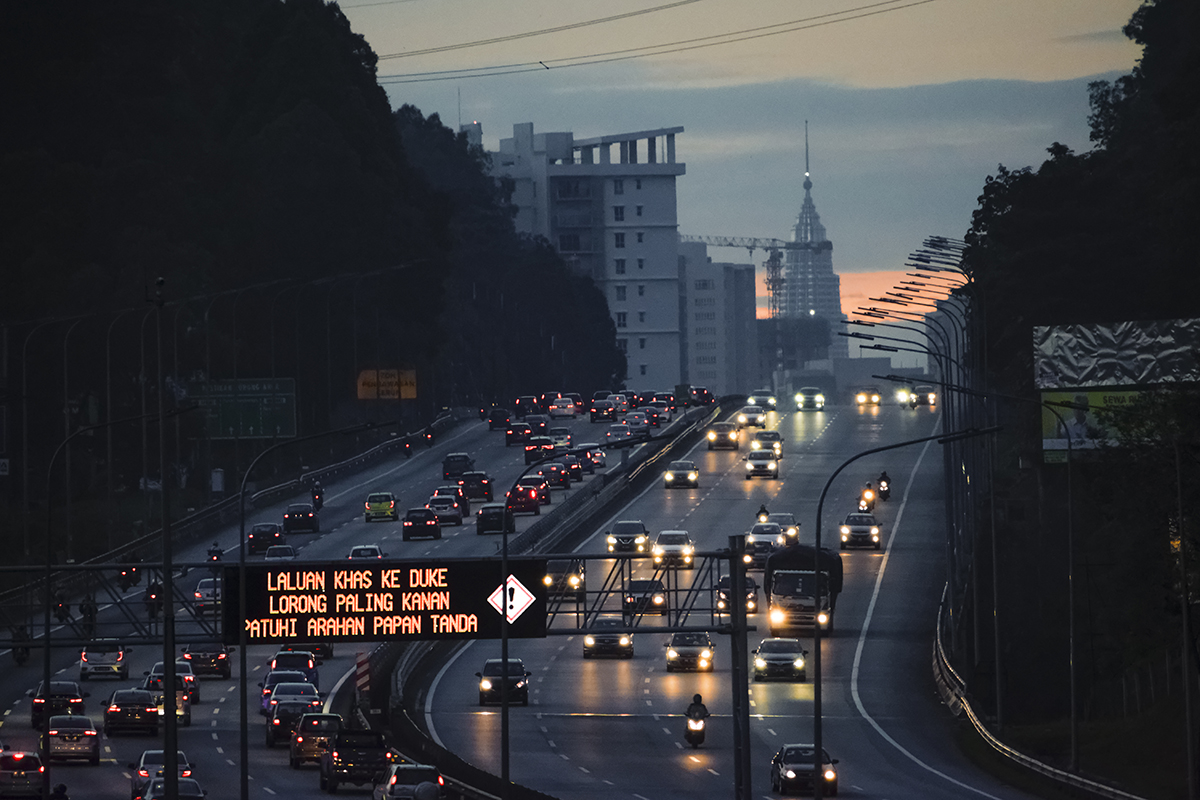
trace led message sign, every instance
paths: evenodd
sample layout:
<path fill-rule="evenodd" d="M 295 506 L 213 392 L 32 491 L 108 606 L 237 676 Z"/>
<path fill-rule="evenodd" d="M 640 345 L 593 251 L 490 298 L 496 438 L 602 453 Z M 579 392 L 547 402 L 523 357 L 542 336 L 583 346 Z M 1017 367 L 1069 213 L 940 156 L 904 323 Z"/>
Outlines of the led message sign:
<path fill-rule="evenodd" d="M 226 644 L 238 644 L 240 631 L 244 630 L 247 643 L 347 642 L 501 638 L 502 610 L 507 607 L 510 638 L 545 637 L 547 616 L 544 559 L 508 559 L 508 582 L 502 581 L 499 558 L 483 560 L 426 560 L 422 561 L 348 560 L 333 562 L 288 562 L 279 565 L 247 564 L 245 614 L 239 614 L 238 565 L 225 565 L 222 584 Z"/>

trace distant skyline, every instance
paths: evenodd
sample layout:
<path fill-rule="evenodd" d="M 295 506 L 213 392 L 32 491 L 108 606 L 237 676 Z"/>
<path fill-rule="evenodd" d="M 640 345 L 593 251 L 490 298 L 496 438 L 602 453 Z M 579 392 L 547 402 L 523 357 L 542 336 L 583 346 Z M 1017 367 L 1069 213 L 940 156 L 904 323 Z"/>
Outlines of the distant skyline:
<path fill-rule="evenodd" d="M 1039 166 L 1056 140 L 1079 152 L 1089 151 L 1087 83 L 1129 73 L 1141 51 L 1121 33 L 1139 0 L 896 0 L 881 2 L 777 0 L 680 0 L 665 2 L 554 0 L 348 0 L 339 6 L 379 56 L 379 77 L 395 107 L 408 103 L 457 130 L 459 121 L 481 123 L 485 148 L 494 152 L 516 123 L 533 122 L 536 132 L 569 131 L 580 137 L 681 125 L 676 157 L 688 167 L 677 186 L 681 234 L 789 238 L 803 198 L 804 122 L 809 120 L 812 197 L 834 247 L 833 267 L 838 274 L 873 273 L 884 291 L 893 284 L 878 273 L 903 274 L 903 260 L 928 235 L 964 236 L 986 179 L 998 166 Z M 581 66 L 566 66 L 589 56 L 667 44 L 667 54 Z M 499 65 L 533 65 L 530 72 L 430 81 L 432 71 L 489 69 Z M 730 32 L 761 29 L 733 44 L 685 50 Z M 504 37 L 520 38 L 408 57 L 388 56 Z M 746 263 L 747 251 L 709 248 L 713 260 Z M 843 310 L 852 313 L 855 303 L 843 278 Z M 522 34 L 569 26 L 568 30 L 531 36 Z"/>

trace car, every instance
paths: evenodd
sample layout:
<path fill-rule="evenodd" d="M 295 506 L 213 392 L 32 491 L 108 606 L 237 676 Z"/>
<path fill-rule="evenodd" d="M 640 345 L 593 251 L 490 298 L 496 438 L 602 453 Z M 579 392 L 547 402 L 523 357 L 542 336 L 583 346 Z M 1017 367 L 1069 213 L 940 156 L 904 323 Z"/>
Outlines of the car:
<path fill-rule="evenodd" d="M 603 400 L 593 400 L 590 407 L 589 412 L 590 422 L 594 423 L 604 421 L 611 421 L 615 419 L 616 415 L 616 409 L 614 405 L 611 401 L 605 399 Z"/>
<path fill-rule="evenodd" d="M 529 679 L 532 673 L 526 669 L 520 658 L 509 658 L 507 662 L 498 658 L 486 660 L 481 671 L 475 674 L 479 679 L 479 705 L 482 706 L 489 702 L 501 702 L 502 683 L 507 683 L 507 702 L 512 703 L 518 701 L 527 706 L 529 699 Z"/>
<path fill-rule="evenodd" d="M 31 709 L 31 726 L 36 730 L 40 730 L 44 720 L 52 716 L 64 714 L 85 714 L 85 699 L 90 693 L 82 692 L 77 682 L 64 680 L 50 680 L 49 691 L 45 691 L 46 683 L 40 682 L 36 689 L 27 691 L 26 695 L 32 698 Z"/>
<path fill-rule="evenodd" d="M 757 389 L 750 394 L 747 399 L 747 404 L 773 410 L 776 406 L 776 398 L 772 392 L 768 389 Z"/>
<path fill-rule="evenodd" d="M 684 670 L 713 672 L 714 668 L 714 659 L 715 645 L 707 632 L 674 632 L 666 645 L 666 670 L 670 672 Z"/>
<path fill-rule="evenodd" d="M 469 515 L 471 512 L 470 501 L 463 487 L 460 483 L 455 483 L 436 487 L 433 496 L 448 496 L 454 498 L 459 505 L 463 510 L 464 515 Z"/>
<path fill-rule="evenodd" d="M 774 453 L 763 451 L 753 451 L 746 456 L 745 463 L 746 467 L 745 476 L 746 480 L 759 476 L 767 477 L 771 479 L 777 479 L 779 475 L 779 463 Z"/>
<path fill-rule="evenodd" d="M 190 703 L 200 703 L 200 685 L 196 675 L 193 671 L 191 663 L 181 658 L 175 662 L 175 674 L 183 679 Z M 150 670 L 144 671 L 143 675 L 161 679 L 165 672 L 164 662 L 159 661 L 154 664 Z"/>
<path fill-rule="evenodd" d="M 784 744 L 772 758 L 770 772 L 771 788 L 775 793 L 812 792 L 817 779 L 822 782 L 823 796 L 837 796 L 838 776 L 834 766 L 838 763 L 838 759 L 831 759 L 827 751 L 822 749 L 820 766 L 816 765 L 816 747 L 811 744 Z"/>
<path fill-rule="evenodd" d="M 565 467 L 559 462 L 555 461 L 542 464 L 538 469 L 537 474 L 544 478 L 549 488 L 557 488 L 570 489 L 571 481 L 569 473 Z"/>
<path fill-rule="evenodd" d="M 736 451 L 740 449 L 739 427 L 735 423 L 721 422 L 711 424 L 706 433 L 706 437 L 708 445 L 708 450 L 721 449 L 731 449 Z"/>
<path fill-rule="evenodd" d="M 505 446 L 507 447 L 515 443 L 520 443 L 527 442 L 532 435 L 532 429 L 527 423 L 521 422 L 512 422 L 507 426 L 505 436 Z"/>
<path fill-rule="evenodd" d="M 609 425 L 605 435 L 608 443 L 618 442 L 630 439 L 634 434 L 629 425 L 622 423 Z"/>
<path fill-rule="evenodd" d="M 207 793 L 195 778 L 178 778 L 177 783 L 177 790 L 173 793 L 168 795 L 168 786 L 166 780 L 161 778 L 155 778 L 150 782 L 142 796 L 141 800 L 198 800 L 205 800 Z"/>
<path fill-rule="evenodd" d="M 264 731 L 266 747 L 272 748 L 278 743 L 286 740 L 290 742 L 293 733 L 302 717 L 314 711 L 309 700 L 285 700 L 274 705 L 266 723 Z"/>
<path fill-rule="evenodd" d="M 199 580 L 193 594 L 194 595 L 193 604 L 195 610 L 200 613 L 217 612 L 221 599 L 221 590 L 219 578 L 204 578 Z"/>
<path fill-rule="evenodd" d="M 682 566 L 688 569 L 694 568 L 694 544 L 687 531 L 679 530 L 666 530 L 658 534 L 651 550 L 655 566 Z"/>
<path fill-rule="evenodd" d="M 596 618 L 584 635 L 583 644 L 583 658 L 587 659 L 597 655 L 612 654 L 627 658 L 634 658 L 634 634 L 620 629 L 627 627 L 623 619 L 616 616 L 601 616 Z"/>
<path fill-rule="evenodd" d="M 657 392 L 652 395 L 652 402 L 662 402 L 666 403 L 673 413 L 677 409 L 677 399 L 675 394 L 671 392 Z"/>
<path fill-rule="evenodd" d="M 159 728 L 159 719 L 156 699 L 151 692 L 141 689 L 118 689 L 112 693 L 105 708 L 102 728 L 107 737 L 117 730 L 140 730 L 157 736 Z"/>
<path fill-rule="evenodd" d="M 436 514 L 429 508 L 422 507 L 408 509 L 402 521 L 402 540 L 407 541 L 416 536 L 428 536 L 438 540 L 442 538 L 440 525 Z"/>
<path fill-rule="evenodd" d="M 650 422 L 645 412 L 639 410 L 629 412 L 623 420 L 628 427 L 631 435 L 638 436 L 644 436 L 649 434 Z"/>
<path fill-rule="evenodd" d="M 582 397 L 579 393 L 572 392 L 568 392 L 563 394 L 564 397 L 571 399 L 575 406 L 576 413 L 582 413 L 585 409 L 586 405 Z"/>
<path fill-rule="evenodd" d="M 539 474 L 534 473 L 525 475 L 519 478 L 515 484 L 515 488 L 532 488 L 537 490 L 537 499 L 540 505 L 544 505 L 551 504 L 552 500 L 550 492 L 550 487 L 545 477 Z"/>
<path fill-rule="evenodd" d="M 364 521 L 369 522 L 375 519 L 388 519 L 392 521 L 397 521 L 399 517 L 396 497 L 390 492 L 375 492 L 369 494 L 365 502 Z"/>
<path fill-rule="evenodd" d="M 707 387 L 701 386 L 692 386 L 690 392 L 690 403 L 694 406 L 699 406 L 708 405 L 714 403 L 716 399 Z"/>
<path fill-rule="evenodd" d="M 796 394 L 794 398 L 796 404 L 797 410 L 805 410 L 809 409 L 818 410 L 823 410 L 825 403 L 825 395 L 818 387 L 802 387 Z"/>
<path fill-rule="evenodd" d="M 190 694 L 189 688 L 183 675 L 175 674 L 175 698 L 174 703 L 175 715 L 178 722 L 185 726 L 190 726 L 192 721 Z M 166 712 L 166 693 L 164 689 L 165 676 L 161 674 L 155 675 L 147 675 L 139 687 L 153 694 L 160 721 L 164 719 Z"/>
<path fill-rule="evenodd" d="M 281 524 L 273 522 L 255 523 L 246 535 L 247 553 L 251 555 L 265 552 L 269 546 L 286 543 L 286 536 Z"/>
<path fill-rule="evenodd" d="M 505 503 L 487 503 L 480 507 L 476 514 L 476 535 L 495 533 L 516 532 L 515 521 L 512 509 Z"/>
<path fill-rule="evenodd" d="M 608 402 L 612 404 L 614 416 L 620 416 L 626 413 L 629 407 L 628 399 L 622 394 L 614 393 L 605 398 Z"/>
<path fill-rule="evenodd" d="M 434 512 L 440 526 L 452 524 L 462 526 L 464 519 L 464 513 L 462 508 L 454 497 L 442 495 L 433 495 L 425 506 Z"/>
<path fill-rule="evenodd" d="M 916 385 L 909 396 L 909 403 L 912 408 L 921 405 L 935 406 L 937 402 L 937 393 L 935 388 L 930 385 Z"/>
<path fill-rule="evenodd" d="M 794 514 L 790 512 L 777 512 L 775 513 L 768 513 L 766 521 L 779 525 L 785 544 L 793 544 L 798 541 L 800 524 L 795 518 Z"/>
<path fill-rule="evenodd" d="M 436 767 L 412 762 L 391 764 L 373 791 L 372 800 L 392 800 L 396 798 L 417 798 L 417 787 L 426 783 L 438 787 L 438 798 L 445 796 L 445 779 Z"/>
<path fill-rule="evenodd" d="M 530 437 L 525 445 L 524 458 L 524 464 L 529 465 L 553 456 L 555 447 L 553 440 L 546 436 L 535 435 Z"/>
<path fill-rule="evenodd" d="M 576 449 L 585 470 L 587 470 L 586 464 L 590 461 L 593 472 L 596 468 L 606 467 L 606 455 L 600 444 L 595 442 L 581 443 Z"/>
<path fill-rule="evenodd" d="M 766 423 L 766 411 L 760 406 L 748 405 L 739 410 L 736 416 L 736 421 L 739 428 L 756 427 L 765 427 Z"/>
<path fill-rule="evenodd" d="M 547 434 L 554 443 L 556 447 L 565 447 L 569 449 L 572 445 L 573 439 L 572 433 L 570 429 L 565 427 L 553 427 L 548 430 Z"/>
<path fill-rule="evenodd" d="M 67 714 L 50 716 L 45 734 L 43 734 L 43 749 L 49 761 L 60 759 L 85 759 L 93 766 L 99 765 L 100 757 L 100 736 L 90 717 L 83 715 Z"/>
<path fill-rule="evenodd" d="M 312 683 L 297 681 L 283 681 L 275 684 L 267 700 L 265 715 L 270 716 L 273 712 L 274 707 L 282 703 L 294 703 L 309 704 L 309 710 L 319 710 L 323 704 L 318 690 Z"/>
<path fill-rule="evenodd" d="M 578 482 L 583 480 L 583 475 L 584 471 L 583 462 L 575 455 L 568 454 L 561 457 L 559 461 L 562 465 L 567 473 L 570 480 Z M 595 471 L 593 467 L 590 471 Z"/>
<path fill-rule="evenodd" d="M 493 482 L 487 472 L 474 470 L 464 473 L 459 479 L 458 484 L 465 497 L 469 500 L 482 500 L 490 503 L 493 499 Z"/>
<path fill-rule="evenodd" d="M 528 414 L 537 414 L 539 409 L 538 402 L 536 396 L 519 396 L 514 403 L 514 415 L 518 420 L 525 420 Z"/>
<path fill-rule="evenodd" d="M 716 607 L 718 613 L 729 613 L 733 606 L 731 601 L 732 581 L 731 576 L 725 575 L 720 577 L 716 585 Z M 744 574 L 743 579 L 744 583 L 745 605 L 747 613 L 755 613 L 758 608 L 758 585 L 754 578 Z"/>
<path fill-rule="evenodd" d="M 861 512 L 855 512 L 847 515 L 839 529 L 840 535 L 840 549 L 846 549 L 853 546 L 864 546 L 873 547 L 877 550 L 881 550 L 881 527 L 873 514 Z"/>
<path fill-rule="evenodd" d="M 669 489 L 683 486 L 694 488 L 699 487 L 699 469 L 692 461 L 681 461 L 670 462 L 663 476 L 665 488 Z"/>
<path fill-rule="evenodd" d="M 442 475 L 443 479 L 457 478 L 466 472 L 474 468 L 474 460 L 467 453 L 459 452 L 447 454 L 442 462 Z"/>
<path fill-rule="evenodd" d="M 878 387 L 870 386 L 857 389 L 854 393 L 854 401 L 856 406 L 879 406 L 882 399 L 882 394 Z"/>
<path fill-rule="evenodd" d="M 802 649 L 800 641 L 794 638 L 772 637 L 763 640 L 753 652 L 754 681 L 780 677 L 795 681 L 804 682 L 807 676 L 806 661 L 807 651 Z"/>
<path fill-rule="evenodd" d="M 301 530 L 319 534 L 320 528 L 319 515 L 311 503 L 295 503 L 288 506 L 283 517 L 282 527 L 285 534 Z"/>
<path fill-rule="evenodd" d="M 544 414 L 531 414 L 526 416 L 525 420 L 531 427 L 533 436 L 546 436 L 551 425 L 552 421 L 550 417 Z"/>
<path fill-rule="evenodd" d="M 548 410 L 548 414 L 552 419 L 558 417 L 569 417 L 574 418 L 576 415 L 576 406 L 572 399 L 565 397 L 555 399 L 551 402 Z"/>
<path fill-rule="evenodd" d="M 162 778 L 166 759 L 164 750 L 158 749 L 144 750 L 137 762 L 131 762 L 127 765 L 132 772 L 131 779 L 131 799 L 136 800 L 145 797 L 152 781 Z M 193 772 L 190 762 L 183 750 L 176 750 L 176 761 L 179 780 L 190 779 Z"/>
<path fill-rule="evenodd" d="M 662 581 L 655 579 L 635 579 L 627 582 L 622 597 L 622 612 L 627 616 L 656 612 L 664 617 L 669 611 L 669 599 Z"/>
<path fill-rule="evenodd" d="M 377 545 L 360 545 L 352 547 L 347 557 L 350 560 L 357 560 L 380 559 L 384 558 L 388 555 Z"/>
<path fill-rule="evenodd" d="M 752 450 L 763 450 L 771 453 L 777 458 L 782 457 L 783 442 L 783 438 L 779 432 L 774 430 L 763 430 L 755 433 L 750 443 Z"/>
<path fill-rule="evenodd" d="M 673 409 L 667 402 L 659 400 L 654 400 L 642 409 L 652 409 L 658 418 L 657 424 L 669 423 L 673 419 L 674 413 Z"/>
<path fill-rule="evenodd" d="M 228 680 L 231 676 L 231 655 L 233 649 L 221 642 L 211 641 L 189 644 L 182 648 L 182 660 L 190 662 L 193 673 L 197 675 L 216 675 Z"/>
<path fill-rule="evenodd" d="M 351 730 L 345 726 L 331 734 L 321 754 L 319 780 L 319 788 L 334 795 L 342 784 L 349 783 L 357 785 L 375 785 L 391 764 L 396 762 L 397 754 L 389 747 L 386 734 L 380 730 Z"/>
<path fill-rule="evenodd" d="M 745 551 L 743 557 L 743 562 L 748 569 L 764 569 L 768 558 L 778 549 L 777 541 L 778 535 L 764 534 L 756 535 L 750 532 L 745 539 Z M 771 524 L 775 529 L 779 527 Z"/>
<path fill-rule="evenodd" d="M 128 661 L 125 657 L 134 648 L 126 648 L 120 640 L 111 638 L 103 638 L 90 641 L 81 653 L 79 677 L 80 682 L 86 681 L 93 677 L 115 677 L 121 680 L 127 680 L 129 675 Z"/>
<path fill-rule="evenodd" d="M 308 761 L 320 762 L 323 746 L 344 726 L 340 714 L 308 712 L 299 718 L 289 742 L 289 765 L 294 769 L 298 769 L 300 765 Z"/>
<path fill-rule="evenodd" d="M 290 545 L 274 545 L 268 549 L 263 559 L 267 562 L 290 561 L 295 560 L 298 556 L 296 549 Z"/>
<path fill-rule="evenodd" d="M 44 767 L 39 754 L 35 752 L 7 750 L 0 752 L 0 797 L 43 797 Z"/>
<path fill-rule="evenodd" d="M 261 689 L 260 702 L 260 713 L 266 715 L 270 706 L 270 697 L 276 684 L 283 682 L 305 682 L 306 674 L 303 670 L 270 670 L 258 684 Z"/>
<path fill-rule="evenodd" d="M 549 409 L 553 402 L 566 396 L 560 391 L 548 391 L 540 394 L 538 398 L 539 406 L 542 414 L 548 414 Z"/>
<path fill-rule="evenodd" d="M 278 647 L 278 651 L 299 652 L 307 652 L 312 654 L 315 658 L 318 666 L 322 664 L 324 660 L 333 658 L 333 644 L 329 642 L 291 642 L 287 643 L 281 643 Z"/>
<path fill-rule="evenodd" d="M 510 516 L 516 513 L 532 513 L 539 516 L 542 503 L 542 491 L 535 486 L 519 485 L 507 493 L 505 507 L 507 512 Z M 513 525 L 515 530 L 515 521 Z"/>
<path fill-rule="evenodd" d="M 573 600 L 578 603 L 583 603 L 586 599 L 586 578 L 585 561 L 578 559 L 551 559 L 546 562 L 546 573 L 543 580 L 549 598 L 562 597 Z"/>
<path fill-rule="evenodd" d="M 650 532 L 641 520 L 622 520 L 614 523 L 613 528 L 607 533 L 606 538 L 609 552 L 647 552 L 650 546 Z"/>
<path fill-rule="evenodd" d="M 489 431 L 507 428 L 511 421 L 511 415 L 508 409 L 496 407 L 489 410 L 487 417 L 488 427 Z"/>
<path fill-rule="evenodd" d="M 320 683 L 319 668 L 320 662 L 313 651 L 293 649 L 281 649 L 268 661 L 268 666 L 271 671 L 282 670 L 302 672 L 304 676 L 303 680 L 319 688 Z"/>

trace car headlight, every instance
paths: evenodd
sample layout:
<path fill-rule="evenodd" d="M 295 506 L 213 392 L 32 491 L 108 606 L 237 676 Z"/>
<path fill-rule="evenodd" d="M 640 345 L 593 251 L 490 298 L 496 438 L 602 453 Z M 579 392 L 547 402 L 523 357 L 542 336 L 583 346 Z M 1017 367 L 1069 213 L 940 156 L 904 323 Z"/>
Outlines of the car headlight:
<path fill-rule="evenodd" d="M 694 547 L 691 545 L 684 546 L 682 551 L 684 555 L 691 555 L 694 551 Z"/>
<path fill-rule="evenodd" d="M 849 537 L 849 533 L 843 532 L 841 536 L 841 540 L 844 542 L 848 541 Z"/>
<path fill-rule="evenodd" d="M 741 423 L 745 423 L 747 420 L 747 416 L 744 414 L 740 414 L 738 417 L 738 422 Z"/>
<path fill-rule="evenodd" d="M 826 769 L 824 773 L 824 777 L 826 781 L 832 781 L 836 779 L 836 772 L 832 769 Z"/>
<path fill-rule="evenodd" d="M 676 650 L 672 649 L 668 649 L 666 656 L 668 660 L 673 660 L 677 658 L 678 654 Z"/>
<path fill-rule="evenodd" d="M 771 461 L 767 463 L 767 468 L 770 469 L 775 469 L 777 466 L 777 462 L 773 461 Z"/>
<path fill-rule="evenodd" d="M 485 678 L 480 681 L 480 689 L 483 691 L 489 691 L 494 687 L 491 681 Z"/>
<path fill-rule="evenodd" d="M 789 769 L 785 772 L 786 778 L 791 779 L 795 779 L 796 774 L 793 770 Z"/>
<path fill-rule="evenodd" d="M 665 481 L 670 482 L 674 480 L 674 474 L 671 472 L 666 472 L 664 475 Z"/>
<path fill-rule="evenodd" d="M 752 598 L 748 598 L 747 603 L 747 610 L 752 611 L 756 610 L 756 601 Z"/>
<path fill-rule="evenodd" d="M 663 549 L 659 546 L 655 545 L 652 550 L 654 555 L 659 556 L 663 555 Z"/>
<path fill-rule="evenodd" d="M 829 619 L 827 612 L 820 612 L 817 617 L 818 622 L 823 626 L 827 624 Z"/>
<path fill-rule="evenodd" d="M 581 581 L 578 575 L 572 575 L 569 579 L 569 583 L 574 587 L 578 587 Z"/>
<path fill-rule="evenodd" d="M 631 642 L 631 638 L 627 635 L 622 635 L 619 640 L 619 644 L 622 646 L 628 646 Z"/>
<path fill-rule="evenodd" d="M 872 535 L 878 535 L 880 531 L 878 527 L 872 527 L 870 531 Z"/>
<path fill-rule="evenodd" d="M 656 595 L 653 599 L 653 603 L 657 605 L 661 605 L 665 599 L 662 595 Z"/>
<path fill-rule="evenodd" d="M 757 440 L 753 440 L 750 447 L 754 450 L 759 450 L 762 446 L 761 442 Z"/>
<path fill-rule="evenodd" d="M 717 604 L 717 609 L 722 610 L 726 607 L 726 603 L 724 599 L 718 599 Z"/>
<path fill-rule="evenodd" d="M 825 398 L 823 395 L 819 394 L 815 396 L 815 401 L 822 404 L 825 402 Z"/>
<path fill-rule="evenodd" d="M 520 688 L 525 688 L 527 681 L 523 679 L 516 683 L 515 688 L 521 689 Z"/>
<path fill-rule="evenodd" d="M 748 564 L 753 562 L 752 561 L 752 555 L 748 553 L 746 553 L 743 557 L 743 561 Z"/>
<path fill-rule="evenodd" d="M 760 657 L 755 657 L 754 662 L 754 666 L 758 669 L 764 669 L 768 666 L 766 660 Z"/>
<path fill-rule="evenodd" d="M 641 545 L 645 543 L 646 539 L 645 535 L 640 535 L 635 538 L 635 544 Z"/>
<path fill-rule="evenodd" d="M 707 438 L 711 441 L 715 440 L 716 438 L 716 432 L 710 430 L 707 434 Z"/>
<path fill-rule="evenodd" d="M 704 649 L 700 654 L 701 659 L 708 659 L 712 658 L 712 653 L 709 649 Z"/>
<path fill-rule="evenodd" d="M 584 642 L 586 646 L 594 646 L 595 640 L 593 636 L 590 635 L 586 636 Z"/>
<path fill-rule="evenodd" d="M 793 665 L 795 669 L 803 669 L 805 665 L 804 659 L 801 657 L 799 657 L 794 660 Z"/>
<path fill-rule="evenodd" d="M 693 481 L 698 480 L 698 472 L 692 471 L 694 472 L 689 472 L 688 476 L 688 480 Z"/>
<path fill-rule="evenodd" d="M 730 431 L 728 434 L 728 438 L 731 440 L 736 440 L 737 438 L 737 433 L 734 431 Z"/>
<path fill-rule="evenodd" d="M 873 394 L 871 397 L 871 402 L 876 403 L 880 402 L 881 397 L 877 394 Z"/>
<path fill-rule="evenodd" d="M 546 575 L 543 579 L 543 584 L 550 587 L 553 583 L 553 577 L 550 575 Z"/>
<path fill-rule="evenodd" d="M 607 543 L 611 545 L 613 545 L 617 543 L 617 538 L 611 535 L 607 537 Z"/>
<path fill-rule="evenodd" d="M 867 398 L 864 394 L 857 394 L 856 397 L 856 402 L 860 404 L 865 403 Z"/>
<path fill-rule="evenodd" d="M 850 530 L 849 526 L 844 525 L 840 527 L 840 531 L 843 535 L 847 534 L 851 531 Z"/>
<path fill-rule="evenodd" d="M 770 610 L 769 617 L 772 624 L 780 625 L 786 621 L 786 614 L 780 609 L 774 608 Z"/>
<path fill-rule="evenodd" d="M 749 470 L 753 470 L 754 468 L 754 464 L 753 462 L 747 461 L 746 465 L 746 469 Z"/>

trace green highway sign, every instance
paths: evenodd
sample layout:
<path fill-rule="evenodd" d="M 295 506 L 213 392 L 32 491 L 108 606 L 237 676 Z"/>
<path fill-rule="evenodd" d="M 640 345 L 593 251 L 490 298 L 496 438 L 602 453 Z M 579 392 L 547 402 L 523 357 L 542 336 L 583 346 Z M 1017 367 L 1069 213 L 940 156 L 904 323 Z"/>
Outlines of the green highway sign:
<path fill-rule="evenodd" d="M 288 438 L 296 436 L 296 411 L 295 382 L 293 378 L 245 379 L 194 383 L 189 386 L 189 398 L 204 410 L 209 437 L 213 439 L 263 439 Z"/>

